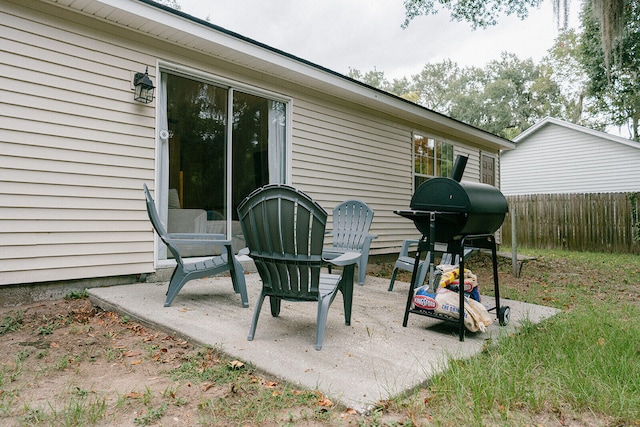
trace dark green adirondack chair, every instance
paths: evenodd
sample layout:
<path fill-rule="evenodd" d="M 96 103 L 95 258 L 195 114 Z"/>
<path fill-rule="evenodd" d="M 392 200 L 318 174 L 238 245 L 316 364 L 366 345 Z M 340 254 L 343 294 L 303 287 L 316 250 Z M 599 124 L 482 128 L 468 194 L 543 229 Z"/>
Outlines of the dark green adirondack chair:
<path fill-rule="evenodd" d="M 251 193 L 238 207 L 239 219 L 249 251 L 249 255 L 254 261 L 263 284 L 256 306 L 247 340 L 253 340 L 264 297 L 270 297 L 271 315 L 277 317 L 280 313 L 281 301 L 317 302 L 316 350 L 321 350 L 329 308 L 339 290 L 342 294 L 343 298 L 346 325 L 350 325 L 355 265 L 360 257 L 359 253 L 346 253 L 332 260 L 333 265 L 342 267 L 341 274 L 322 274 L 321 270 L 326 263 L 322 256 L 327 214 L 325 210 L 304 193 L 290 186 L 273 184 L 262 187 Z"/>
<path fill-rule="evenodd" d="M 366 272 L 371 242 L 378 236 L 369 234 L 369 232 L 375 212 L 365 203 L 358 200 L 348 200 L 334 207 L 332 220 L 333 222 L 332 230 L 326 232 L 332 236 L 332 246 L 325 248 L 323 256 L 327 259 L 332 259 L 341 255 L 347 252 L 357 252 L 362 255 L 358 263 L 358 283 L 363 286 L 366 276 Z"/>
<path fill-rule="evenodd" d="M 156 232 L 172 254 L 177 264 L 170 280 L 166 296 L 165 307 L 169 307 L 186 282 L 191 280 L 220 274 L 229 271 L 235 293 L 240 293 L 243 307 L 248 307 L 248 299 L 243 268 L 234 255 L 231 244 L 231 240 L 225 240 L 225 236 L 221 234 L 167 233 L 157 212 L 155 203 L 145 183 L 144 190 L 148 215 L 151 222 Z M 223 248 L 223 254 L 210 256 L 195 262 L 185 262 L 180 253 L 179 245 L 193 245 L 219 246 Z"/>

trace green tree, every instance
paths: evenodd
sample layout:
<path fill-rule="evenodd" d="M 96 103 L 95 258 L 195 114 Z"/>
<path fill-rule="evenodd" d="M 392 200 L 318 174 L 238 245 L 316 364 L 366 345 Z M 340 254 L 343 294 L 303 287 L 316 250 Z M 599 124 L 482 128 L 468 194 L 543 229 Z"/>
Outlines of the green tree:
<path fill-rule="evenodd" d="M 640 75 L 640 23 L 637 18 L 640 13 L 640 1 L 631 1 L 626 4 L 624 12 L 625 16 L 622 36 L 619 41 L 619 54 L 607 67 L 606 56 L 598 39 L 601 30 L 599 21 L 593 18 L 592 8 L 596 0 L 592 2 L 587 1 L 582 15 L 582 20 L 584 29 L 581 40 L 582 53 L 580 57 L 588 77 L 587 94 L 595 100 L 594 104 L 591 108 L 592 113 L 600 112 L 608 118 L 610 124 L 620 126 L 628 126 L 631 139 L 640 141 L 639 129 L 640 113 L 640 86 L 638 82 Z"/>
<path fill-rule="evenodd" d="M 466 69 L 456 87 L 460 90 L 454 99 L 448 114 L 457 119 L 476 126 L 495 134 L 511 139 L 535 123 L 548 115 L 556 117 L 561 117 L 565 100 L 561 93 L 559 85 L 551 78 L 550 68 L 534 64 L 531 59 L 521 60 L 514 54 L 503 53 L 500 59 L 489 62 L 484 69 L 471 68 Z"/>
<path fill-rule="evenodd" d="M 496 25 L 501 15 L 510 15 L 514 14 L 521 19 L 525 19 L 528 15 L 530 9 L 539 6 L 542 0 L 404 0 L 405 12 L 405 20 L 402 27 L 407 27 L 412 19 L 418 16 L 438 13 L 440 8 L 446 9 L 450 12 L 452 20 L 469 22 L 474 29 Z M 616 51 L 617 42 L 622 36 L 624 26 L 626 21 L 637 19 L 637 15 L 627 18 L 625 11 L 630 5 L 637 4 L 638 0 L 591 0 L 593 4 L 591 11 L 591 17 L 599 23 L 599 40 L 601 44 L 604 56 L 604 63 L 607 69 L 610 64 L 610 59 Z M 555 14 L 559 24 L 561 14 L 563 18 L 561 27 L 566 27 L 567 21 L 567 13 L 570 0 L 553 0 Z"/>
<path fill-rule="evenodd" d="M 528 16 L 530 8 L 538 7 L 543 0 L 404 0 L 405 12 L 405 19 L 403 27 L 407 27 L 412 19 L 418 16 L 437 14 L 440 8 L 447 9 L 450 13 L 452 20 L 469 22 L 474 29 L 487 27 L 496 25 L 501 15 L 510 15 L 515 14 L 518 18 L 523 19 Z"/>
<path fill-rule="evenodd" d="M 177 0 L 153 0 L 156 1 L 156 2 L 164 5 L 179 11 L 181 10 L 181 7 Z"/>
<path fill-rule="evenodd" d="M 363 74 L 360 70 L 350 68 L 348 76 L 354 79 L 362 82 L 370 86 L 378 88 L 386 91 L 390 88 L 390 84 L 386 78 L 383 71 L 377 71 L 374 67 L 374 70 L 369 71 Z"/>
<path fill-rule="evenodd" d="M 560 90 L 565 101 L 562 107 L 562 117 L 573 123 L 584 125 L 594 128 L 601 128 L 599 122 L 583 117 L 583 113 L 589 101 L 586 97 L 586 89 L 588 77 L 584 71 L 581 62 L 581 53 L 580 35 L 573 28 L 560 33 L 556 39 L 553 46 L 547 51 L 547 55 L 542 60 L 540 64 L 550 70 L 552 80 L 560 83 Z"/>
<path fill-rule="evenodd" d="M 421 105 L 439 112 L 446 113 L 450 111 L 454 100 L 455 93 L 464 89 L 455 87 L 460 84 L 462 71 L 458 64 L 449 59 L 438 63 L 426 64 L 420 73 L 413 76 L 413 91 L 417 96 L 416 102 Z M 469 91 L 464 90 L 465 93 Z"/>
<path fill-rule="evenodd" d="M 401 97 L 416 103 L 418 103 L 418 98 L 414 91 L 410 82 L 406 77 L 404 77 L 390 81 L 386 78 L 383 71 L 377 71 L 376 69 L 363 73 L 357 69 L 350 68 L 347 76 L 355 80 L 359 81 L 368 85 Z"/>
<path fill-rule="evenodd" d="M 472 67 L 460 68 L 457 63 L 447 60 L 432 64 L 426 64 L 421 72 L 413 76 L 410 82 L 404 79 L 403 84 L 396 87 L 384 78 L 384 74 L 376 71 L 363 74 L 357 70 L 351 70 L 350 76 L 380 89 L 390 91 L 413 101 L 425 107 L 501 136 L 511 139 L 539 120 L 549 115 L 566 119 L 570 110 L 557 82 L 553 78 L 550 65 L 535 65 L 531 59 L 521 60 L 514 54 L 503 53 L 500 59 L 489 62 L 484 68 Z"/>

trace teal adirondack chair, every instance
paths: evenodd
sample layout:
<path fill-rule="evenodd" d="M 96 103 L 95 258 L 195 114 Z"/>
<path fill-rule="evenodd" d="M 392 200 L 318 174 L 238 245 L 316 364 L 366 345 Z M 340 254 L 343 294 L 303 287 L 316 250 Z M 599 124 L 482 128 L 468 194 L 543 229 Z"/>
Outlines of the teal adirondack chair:
<path fill-rule="evenodd" d="M 415 239 L 405 239 L 403 243 L 400 253 L 394 265 L 388 289 L 388 291 L 392 291 L 399 270 L 403 270 L 413 272 L 415 261 L 415 257 L 409 255 L 410 248 L 418 246 L 419 240 Z M 430 266 L 429 262 L 431 253 L 427 252 L 424 258 L 420 259 L 417 274 L 417 278 L 415 284 L 416 288 L 423 285 L 429 272 Z M 454 256 L 449 253 L 442 253 L 441 264 L 459 264 L 458 255 Z M 466 260 L 469 255 L 473 252 L 474 248 L 465 248 L 464 255 Z"/>
<path fill-rule="evenodd" d="M 341 255 L 347 252 L 357 252 L 362 255 L 358 263 L 358 283 L 363 286 L 366 276 L 366 272 L 371 242 L 378 236 L 369 234 L 374 215 L 374 211 L 365 203 L 358 200 L 348 200 L 334 207 L 332 220 L 333 224 L 332 230 L 326 232 L 332 236 L 332 246 L 324 249 L 323 256 L 327 259 L 332 259 Z"/>
<path fill-rule="evenodd" d="M 327 216 L 326 211 L 306 194 L 290 186 L 277 184 L 272 184 L 257 189 L 244 199 L 238 208 L 239 219 L 249 251 L 249 255 L 254 261 L 262 282 L 262 289 L 256 305 L 248 337 L 249 341 L 253 340 L 264 298 L 269 297 L 272 317 L 280 316 L 281 300 L 317 303 L 316 349 L 321 351 L 329 308 L 338 292 L 342 292 L 346 325 L 350 325 L 355 267 L 361 254 L 352 252 L 346 253 L 330 262 L 342 268 L 342 274 L 322 274 L 321 270 L 327 261 L 323 259 L 322 254 Z"/>
<path fill-rule="evenodd" d="M 248 299 L 243 268 L 234 255 L 230 240 L 225 240 L 225 236 L 221 234 L 167 233 L 160 219 L 153 199 L 146 184 L 144 184 L 144 191 L 148 215 L 151 222 L 156 232 L 175 258 L 177 264 L 170 280 L 164 305 L 166 307 L 170 306 L 176 296 L 185 284 L 191 280 L 230 272 L 233 288 L 236 293 L 240 293 L 243 307 L 248 307 Z M 193 245 L 220 246 L 224 249 L 222 255 L 210 256 L 195 262 L 185 262 L 179 251 L 179 245 Z"/>
<path fill-rule="evenodd" d="M 389 291 L 393 290 L 395 280 L 399 270 L 403 270 L 413 272 L 415 261 L 415 257 L 409 256 L 409 251 L 411 247 L 416 246 L 416 250 L 419 240 L 413 239 L 405 239 L 403 243 L 399 256 L 394 265 L 388 290 Z M 430 265 L 423 259 L 419 261 L 417 273 L 417 279 L 415 283 L 416 288 L 423 285 Z M 429 253 L 426 254 L 426 260 L 430 259 Z"/>

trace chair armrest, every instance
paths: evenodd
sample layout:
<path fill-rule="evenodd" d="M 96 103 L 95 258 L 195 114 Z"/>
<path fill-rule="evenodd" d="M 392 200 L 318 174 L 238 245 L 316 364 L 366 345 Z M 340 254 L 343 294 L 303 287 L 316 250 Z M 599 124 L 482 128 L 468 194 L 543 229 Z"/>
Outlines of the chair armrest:
<path fill-rule="evenodd" d="M 337 266 L 344 266 L 353 264 L 357 263 L 361 256 L 360 253 L 354 252 L 347 252 L 342 254 L 335 258 L 331 259 L 325 259 L 323 260 Z"/>
<path fill-rule="evenodd" d="M 405 239 L 403 242 L 402 248 L 400 254 L 400 256 L 408 256 L 410 246 L 416 245 L 416 247 L 419 243 L 419 239 Z"/>

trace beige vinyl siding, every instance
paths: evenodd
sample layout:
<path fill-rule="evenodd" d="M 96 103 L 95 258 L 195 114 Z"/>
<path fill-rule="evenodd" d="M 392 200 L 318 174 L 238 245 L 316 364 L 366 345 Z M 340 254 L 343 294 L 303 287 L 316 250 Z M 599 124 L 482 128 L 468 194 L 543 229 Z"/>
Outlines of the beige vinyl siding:
<path fill-rule="evenodd" d="M 143 182 L 152 182 L 154 177 L 154 108 L 133 102 L 130 87 L 131 70 L 141 69 L 140 60 L 155 63 L 152 57 L 141 56 L 124 43 L 112 43 L 109 36 L 89 26 L 71 25 L 65 20 L 44 14 L 50 7 L 38 2 L 38 11 L 5 1 L 0 6 L 3 24 L 0 28 L 0 50 L 3 59 L 0 65 L 0 200 L 0 285 L 138 274 L 153 270 L 153 235 L 145 212 L 141 189 Z"/>
<path fill-rule="evenodd" d="M 375 215 L 371 232 L 379 237 L 372 244 L 372 254 L 396 252 L 404 239 L 420 237 L 412 222 L 395 214 L 395 210 L 408 208 L 413 191 L 412 158 L 412 132 L 416 130 L 415 124 L 393 121 L 386 117 L 360 110 L 354 106 L 341 104 L 340 100 L 321 100 L 300 92 L 295 98 L 293 120 L 293 172 L 292 183 L 310 194 L 329 212 L 339 203 L 352 197 L 364 201 L 374 209 Z M 451 138 L 443 137 L 448 142 L 454 144 L 455 152 L 469 157 L 463 180 L 480 181 L 480 149 Z M 433 134 L 430 129 L 421 129 L 424 133 Z"/>
<path fill-rule="evenodd" d="M 412 155 L 412 133 L 416 128 L 409 123 L 393 122 L 388 118 L 359 110 L 353 106 L 342 106 L 339 100 L 322 101 L 298 93 L 295 101 L 293 119 L 293 172 L 292 183 L 310 194 L 329 212 L 338 204 L 347 199 L 354 198 L 364 201 L 375 211 L 371 232 L 379 237 L 372 243 L 372 254 L 383 254 L 397 251 L 405 238 L 415 238 L 420 237 L 412 222 L 395 214 L 395 210 L 408 209 L 413 192 Z M 444 138 L 455 146 L 454 153 L 469 156 L 463 179 L 477 182 L 480 178 L 480 149 L 465 145 L 460 141 Z M 427 129 L 425 133 L 433 134 Z"/>
<path fill-rule="evenodd" d="M 392 213 L 408 207 L 412 194 L 412 132 L 435 133 L 404 117 L 390 116 L 325 93 L 320 82 L 315 90 L 288 80 L 276 72 L 257 72 L 202 52 L 204 40 L 185 33 L 184 47 L 169 42 L 165 38 L 180 31 L 156 32 L 155 38 L 126 28 L 126 19 L 114 24 L 98 18 L 102 12 L 100 2 L 86 2 L 82 12 L 36 0 L 6 0 L 0 3 L 0 202 L 0 285 L 140 274 L 154 270 L 153 232 L 147 217 L 141 187 L 146 182 L 153 188 L 155 177 L 155 103 L 144 105 L 133 101 L 131 82 L 134 74 L 149 66 L 150 76 L 157 86 L 156 67 L 159 62 L 193 70 L 199 76 L 225 79 L 292 99 L 291 183 L 309 193 L 328 211 L 347 198 L 358 198 L 371 205 L 376 212 L 372 232 L 378 236 L 373 245 L 373 254 L 397 252 L 404 238 L 418 237 L 413 223 Z M 458 139 L 440 135 L 455 144 L 456 152 L 466 152 L 471 156 L 464 179 L 479 180 L 479 148 Z M 239 53 L 222 47 L 215 52 L 231 60 Z M 201 28 L 199 34 L 206 39 L 214 30 Z M 162 28 L 154 20 L 148 28 Z M 420 115 L 411 114 L 412 120 L 422 120 Z"/>
<path fill-rule="evenodd" d="M 480 150 L 477 148 L 461 145 L 458 143 L 456 143 L 454 149 L 454 160 L 455 162 L 455 157 L 459 155 L 468 157 L 468 158 L 462 180 L 476 182 L 480 181 Z"/>
<path fill-rule="evenodd" d="M 411 128 L 402 128 L 386 119 L 343 106 L 336 102 L 322 102 L 317 99 L 305 98 L 295 100 L 293 119 L 293 170 L 292 183 L 308 192 L 330 213 L 335 205 L 352 198 L 364 201 L 376 212 L 371 232 L 379 237 L 372 244 L 372 253 L 388 253 L 390 248 L 399 247 L 398 235 L 405 235 L 415 229 L 412 224 L 394 214 L 393 210 L 406 207 L 411 196 Z"/>

